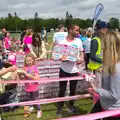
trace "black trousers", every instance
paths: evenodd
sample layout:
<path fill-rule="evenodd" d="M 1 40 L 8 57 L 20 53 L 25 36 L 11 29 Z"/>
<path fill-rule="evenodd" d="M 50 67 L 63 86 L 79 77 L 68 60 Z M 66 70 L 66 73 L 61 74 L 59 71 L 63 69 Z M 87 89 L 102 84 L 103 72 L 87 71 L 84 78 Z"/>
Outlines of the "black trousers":
<path fill-rule="evenodd" d="M 67 85 L 67 81 L 60 81 L 59 84 L 59 97 L 64 97 L 65 95 Z M 70 81 L 70 96 L 74 96 L 75 95 L 77 82 L 75 79 L 74 81 Z M 60 70 L 59 78 L 60 76 L 60 78 L 67 77 L 71 77 L 78 76 L 78 73 L 72 73 L 72 74 L 64 72 L 61 68 Z M 58 109 L 62 109 L 64 105 L 64 102 L 59 102 L 58 105 Z M 74 100 L 70 100 L 72 101 L 69 101 L 70 106 L 73 106 L 74 104 Z"/>
<path fill-rule="evenodd" d="M 86 69 L 88 69 L 87 65 L 89 64 L 90 53 L 86 53 L 85 56 L 85 63 Z"/>
<path fill-rule="evenodd" d="M 91 113 L 102 112 L 102 107 L 99 100 L 98 99 L 97 103 L 96 103 L 91 111 Z M 102 120 L 120 120 L 120 117 L 107 117 L 109 118 L 105 118 Z M 101 119 L 96 119 L 99 120 Z"/>

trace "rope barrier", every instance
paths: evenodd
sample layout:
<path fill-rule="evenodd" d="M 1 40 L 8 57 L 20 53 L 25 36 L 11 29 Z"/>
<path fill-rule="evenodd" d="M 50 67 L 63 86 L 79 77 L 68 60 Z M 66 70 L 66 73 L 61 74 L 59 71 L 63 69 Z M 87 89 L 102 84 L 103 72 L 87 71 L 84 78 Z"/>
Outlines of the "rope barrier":
<path fill-rule="evenodd" d="M 114 110 L 102 112 L 90 114 L 77 116 L 78 117 L 72 117 L 66 118 L 56 119 L 59 120 L 94 120 L 108 117 L 118 115 L 116 114 L 120 114 L 120 109 L 116 110 Z"/>
<path fill-rule="evenodd" d="M 91 97 L 89 94 L 85 94 L 83 95 L 69 96 L 66 97 L 56 98 L 44 99 L 32 101 L 26 102 L 12 103 L 10 104 L 0 105 L 0 107 L 5 107 L 14 106 L 18 106 L 31 105 L 42 104 L 46 104 L 58 102 L 67 101 L 72 100 L 83 99 Z"/>

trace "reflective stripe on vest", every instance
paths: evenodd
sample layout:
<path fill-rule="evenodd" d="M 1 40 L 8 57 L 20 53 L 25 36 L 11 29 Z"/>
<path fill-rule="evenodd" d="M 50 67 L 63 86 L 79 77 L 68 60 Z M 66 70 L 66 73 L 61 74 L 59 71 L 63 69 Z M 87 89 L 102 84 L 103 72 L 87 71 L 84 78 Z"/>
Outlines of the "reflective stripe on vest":
<path fill-rule="evenodd" d="M 103 65 L 90 59 L 89 61 L 88 68 L 92 70 L 95 70 L 101 67 Z M 98 49 L 96 53 L 96 56 L 100 58 L 102 58 L 101 51 L 101 43 L 100 38 L 96 37 L 91 40 L 97 40 L 98 44 Z"/>

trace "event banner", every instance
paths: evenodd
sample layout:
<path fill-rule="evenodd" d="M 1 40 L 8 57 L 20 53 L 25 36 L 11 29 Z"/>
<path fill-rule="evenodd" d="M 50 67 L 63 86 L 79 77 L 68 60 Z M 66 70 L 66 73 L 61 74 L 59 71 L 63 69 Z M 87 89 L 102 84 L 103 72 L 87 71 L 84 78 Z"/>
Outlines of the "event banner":
<path fill-rule="evenodd" d="M 95 10 L 94 17 L 93 27 L 93 31 L 94 33 L 94 29 L 98 19 L 101 13 L 104 9 L 103 3 L 102 5 L 101 3 L 97 5 Z"/>
<path fill-rule="evenodd" d="M 77 50 L 79 49 L 73 46 L 64 45 L 56 44 L 53 49 L 52 54 L 52 58 L 55 60 L 61 60 L 59 59 L 64 60 L 73 61 L 73 62 L 77 61 L 77 59 L 79 52 L 78 54 L 79 51 Z"/>
<path fill-rule="evenodd" d="M 37 64 L 39 71 L 40 78 L 57 78 L 55 79 L 59 78 L 59 73 L 61 62 L 60 60 L 44 59 L 42 60 L 37 61 Z M 59 82 L 52 82 L 50 83 L 45 83 L 39 84 L 39 99 L 47 98 L 51 98 L 58 97 L 59 89 Z M 88 87 L 89 86 L 90 86 L 89 82 L 84 81 L 86 80 L 81 80 L 79 81 L 78 81 L 76 89 L 77 94 L 84 92 Z M 24 89 L 24 84 L 19 84 L 17 88 L 19 98 L 23 101 L 27 99 L 28 99 L 28 95 L 27 97 L 25 90 Z M 69 81 L 67 87 L 66 91 L 66 95 L 69 95 Z"/>
<path fill-rule="evenodd" d="M 59 77 L 59 71 L 61 63 L 61 61 L 59 60 L 45 59 L 37 61 L 37 64 L 39 71 L 40 78 L 48 78 L 55 77 Z"/>

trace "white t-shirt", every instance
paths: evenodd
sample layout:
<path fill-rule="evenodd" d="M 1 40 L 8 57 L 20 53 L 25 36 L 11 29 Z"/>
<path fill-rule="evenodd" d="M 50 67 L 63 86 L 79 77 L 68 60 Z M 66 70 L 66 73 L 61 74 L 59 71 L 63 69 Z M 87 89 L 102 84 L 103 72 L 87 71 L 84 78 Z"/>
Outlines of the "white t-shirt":
<path fill-rule="evenodd" d="M 69 73 L 75 73 L 79 72 L 79 70 L 77 66 L 77 63 L 76 62 L 66 61 L 61 63 L 61 68 L 64 72 Z M 75 39 L 71 42 L 68 42 L 66 39 L 66 38 L 59 43 L 65 45 L 73 46 L 77 48 L 78 48 L 79 52 L 82 52 L 83 51 L 83 47 L 82 42 L 79 38 L 73 38 Z"/>
<path fill-rule="evenodd" d="M 83 45 L 85 46 L 85 53 L 90 53 L 91 40 L 91 38 L 87 38 L 87 40 L 83 41 Z"/>
<path fill-rule="evenodd" d="M 53 37 L 53 43 L 58 44 L 68 36 L 68 33 L 66 32 L 56 32 Z"/>

